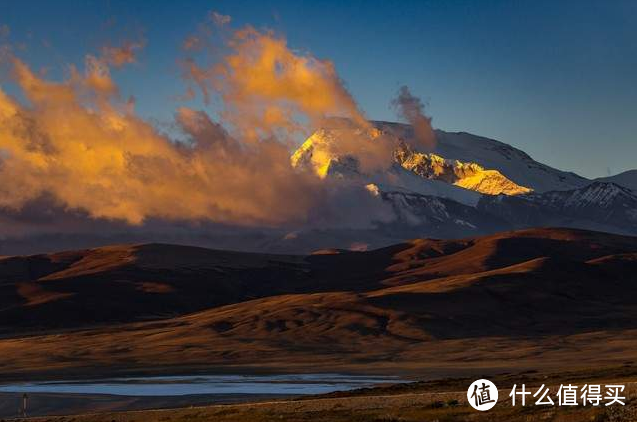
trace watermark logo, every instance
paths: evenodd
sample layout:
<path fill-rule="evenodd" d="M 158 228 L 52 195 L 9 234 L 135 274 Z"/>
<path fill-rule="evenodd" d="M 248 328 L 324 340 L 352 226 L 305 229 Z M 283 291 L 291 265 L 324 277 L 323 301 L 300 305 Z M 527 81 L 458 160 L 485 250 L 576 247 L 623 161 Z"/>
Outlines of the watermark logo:
<path fill-rule="evenodd" d="M 479 379 L 472 383 L 467 391 L 467 398 L 470 405 L 475 409 L 481 411 L 486 411 L 494 407 L 498 399 L 498 391 L 496 386 L 490 381 L 486 379 Z"/>
<path fill-rule="evenodd" d="M 582 387 L 570 384 L 566 385 L 561 384 L 555 396 L 555 400 L 551 398 L 550 389 L 543 384 L 535 393 L 527 389 L 525 383 L 520 386 L 514 384 L 510 394 L 512 406 L 527 406 L 527 398 L 537 406 L 545 405 L 552 406 L 556 405 L 561 406 L 597 406 L 625 405 L 626 397 L 624 394 L 625 389 L 625 385 L 617 384 L 606 384 L 603 389 L 601 384 L 586 384 Z"/>

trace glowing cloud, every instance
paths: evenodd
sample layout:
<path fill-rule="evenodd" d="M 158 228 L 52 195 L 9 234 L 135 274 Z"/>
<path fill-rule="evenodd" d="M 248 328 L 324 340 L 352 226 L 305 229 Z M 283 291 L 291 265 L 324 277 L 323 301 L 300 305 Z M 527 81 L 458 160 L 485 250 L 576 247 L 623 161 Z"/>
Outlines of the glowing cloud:
<path fill-rule="evenodd" d="M 307 137 L 319 127 L 340 125 L 349 130 L 343 131 L 337 142 L 323 146 L 329 155 L 349 155 L 357 158 L 364 169 L 388 166 L 392 147 L 384 138 L 371 139 L 367 134 L 372 128 L 342 83 L 330 61 L 318 59 L 312 56 L 293 52 L 287 45 L 286 40 L 271 33 L 259 31 L 249 26 L 233 33 L 226 43 L 226 53 L 221 59 L 208 66 L 198 66 L 192 58 L 186 62 L 186 75 L 200 89 L 206 102 L 211 101 L 212 93 L 216 93 L 220 98 L 223 110 L 220 118 L 233 136 L 247 143 L 259 142 L 264 139 L 276 139 L 289 145 Z M 343 118 L 335 121 L 334 116 Z"/>
<path fill-rule="evenodd" d="M 295 136 L 308 134 L 332 116 L 342 116 L 359 129 L 369 127 L 356 104 L 341 83 L 331 63 L 290 51 L 284 39 L 246 27 L 232 34 L 225 47 L 229 51 L 210 67 L 201 68 L 191 59 L 187 73 L 206 96 L 218 95 L 224 104 L 218 123 L 205 112 L 184 107 L 177 110 L 175 119 L 185 138 L 180 141 L 171 140 L 135 114 L 133 102 L 121 102 L 117 86 L 110 76 L 110 67 L 133 62 L 140 44 L 129 43 L 120 48 L 104 48 L 100 56 L 86 55 L 84 69 L 70 68 L 69 79 L 59 82 L 49 81 L 34 73 L 29 66 L 14 56 L 9 56 L 14 78 L 29 104 L 21 104 L 0 89 L 0 207 L 16 210 L 44 196 L 50 196 L 67 210 L 81 210 L 92 217 L 126 221 L 131 224 L 140 224 L 149 218 L 196 221 L 202 220 L 245 225 L 319 224 L 330 218 L 347 223 L 362 223 L 353 206 L 346 211 L 352 215 L 343 216 L 338 204 L 349 199 L 364 205 L 370 218 L 387 217 L 387 210 L 380 205 L 377 214 L 371 208 L 379 202 L 362 187 L 340 186 L 339 182 L 322 180 L 312 172 L 293 168 L 290 163 L 290 148 Z M 367 165 L 379 165 L 390 156 L 387 145 L 352 135 L 335 146 L 357 157 L 358 152 Z"/>
<path fill-rule="evenodd" d="M 131 42 L 129 41 L 118 47 L 107 46 L 102 49 L 102 55 L 106 63 L 115 67 L 120 67 L 126 64 L 134 63 L 136 60 L 136 56 L 137 50 L 141 50 L 144 46 L 144 42 Z"/>

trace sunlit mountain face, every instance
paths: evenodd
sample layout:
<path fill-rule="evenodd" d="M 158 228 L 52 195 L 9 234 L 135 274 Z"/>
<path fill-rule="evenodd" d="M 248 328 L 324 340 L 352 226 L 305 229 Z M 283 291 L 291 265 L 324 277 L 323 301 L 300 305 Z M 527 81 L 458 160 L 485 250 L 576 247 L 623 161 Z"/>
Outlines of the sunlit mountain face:
<path fill-rule="evenodd" d="M 376 126 L 365 134 L 372 143 L 374 139 L 385 136 L 393 140 L 394 150 L 392 154 L 394 163 L 425 179 L 438 180 L 470 190 L 489 195 L 515 195 L 529 193 L 532 189 L 519 185 L 509 179 L 497 170 L 486 169 L 474 162 L 464 162 L 456 159 L 450 160 L 431 152 L 421 152 L 409 146 L 406 141 L 390 131 L 384 133 L 379 127 L 383 128 L 384 122 L 374 122 Z M 292 156 L 292 164 L 296 167 L 310 167 L 318 175 L 323 178 L 335 173 L 341 175 L 345 172 L 361 174 L 356 157 L 338 155 L 331 151 L 330 144 L 338 142 L 339 138 L 352 135 L 342 129 L 320 129 L 305 141 L 301 146 Z M 357 136 L 365 136 L 361 132 Z"/>

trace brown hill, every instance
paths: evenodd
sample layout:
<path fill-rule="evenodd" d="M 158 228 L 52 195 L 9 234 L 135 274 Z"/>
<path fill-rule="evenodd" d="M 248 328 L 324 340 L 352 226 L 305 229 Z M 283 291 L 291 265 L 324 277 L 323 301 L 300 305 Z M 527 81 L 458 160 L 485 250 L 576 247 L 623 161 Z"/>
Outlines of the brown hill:
<path fill-rule="evenodd" d="M 386 367 L 412 368 L 581 364 L 588 361 L 637 359 L 637 299 L 637 238 L 566 229 L 535 229 L 453 241 L 419 240 L 371 252 L 344 252 L 303 257 L 249 254 L 167 245 L 120 246 L 49 255 L 0 259 L 0 319 L 5 338 L 0 341 L 1 373 L 49 373 L 74 367 L 86 370 L 182 370 L 259 365 L 300 370 L 340 368 L 379 371 Z M 612 356 L 602 354 L 606 347 L 613 350 Z"/>
<path fill-rule="evenodd" d="M 378 286 L 392 260 L 393 251 L 402 246 L 364 253 L 347 253 L 329 256 L 285 256 L 222 251 L 193 247 L 157 244 L 115 246 L 46 255 L 0 258 L 0 334 L 59 328 L 67 329 L 113 323 L 166 318 L 238 302 L 280 294 L 322 292 L 336 290 L 367 290 Z"/>

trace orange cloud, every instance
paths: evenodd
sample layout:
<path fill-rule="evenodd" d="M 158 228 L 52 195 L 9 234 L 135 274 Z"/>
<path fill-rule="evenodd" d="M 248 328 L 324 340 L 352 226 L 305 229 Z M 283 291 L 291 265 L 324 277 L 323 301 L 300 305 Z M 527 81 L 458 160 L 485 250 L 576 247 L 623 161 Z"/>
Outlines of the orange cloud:
<path fill-rule="evenodd" d="M 90 55 L 85 57 L 85 74 L 84 78 L 79 77 L 76 70 L 73 67 L 72 71 L 77 81 L 86 85 L 89 89 L 96 93 L 103 94 L 109 96 L 114 94 L 117 92 L 117 88 L 114 82 L 111 78 L 110 71 L 105 61 Z"/>
<path fill-rule="evenodd" d="M 186 62 L 186 75 L 201 91 L 206 102 L 210 102 L 213 93 L 219 97 L 223 107 L 222 120 L 233 135 L 245 142 L 252 143 L 272 137 L 290 145 L 308 136 L 316 129 L 326 125 L 334 126 L 334 117 L 345 118 L 350 130 L 343 132 L 338 142 L 323 146 L 333 154 L 356 156 L 363 168 L 368 169 L 388 166 L 392 147 L 382 136 L 372 141 L 367 134 L 372 128 L 343 84 L 331 62 L 292 51 L 284 38 L 276 36 L 271 32 L 259 31 L 249 26 L 233 33 L 226 42 L 224 55 L 209 66 L 199 66 L 193 58 Z"/>
<path fill-rule="evenodd" d="M 194 35 L 193 35 L 185 39 L 181 47 L 185 50 L 196 50 L 201 48 L 202 44 L 201 40 L 198 36 Z"/>
<path fill-rule="evenodd" d="M 295 171 L 289 164 L 289 152 L 285 146 L 275 141 L 265 142 L 246 148 L 226 135 L 222 128 L 212 122 L 205 113 L 183 108 L 177 113 L 177 122 L 188 136 L 189 144 L 176 144 L 158 133 L 154 128 L 134 115 L 123 111 L 109 102 L 98 104 L 93 108 L 82 104 L 75 82 L 54 83 L 41 80 L 22 62 L 15 60 L 17 81 L 32 103 L 32 107 L 24 107 L 3 93 L 0 97 L 0 206 L 16 209 L 42 194 L 51 193 L 69 209 L 84 209 L 93 217 L 125 220 L 133 224 L 139 224 L 149 217 L 196 220 L 201 219 L 242 224 L 275 224 L 303 220 L 321 188 L 313 176 Z M 92 75 L 84 77 L 84 88 L 102 89 L 89 82 Z"/>
<path fill-rule="evenodd" d="M 106 64 L 116 67 L 120 67 L 127 64 L 134 63 L 136 60 L 136 52 L 144 47 L 144 42 L 131 42 L 129 41 L 118 47 L 110 46 L 106 46 L 102 48 L 102 58 Z"/>
<path fill-rule="evenodd" d="M 298 112 L 317 123 L 329 116 L 347 117 L 365 127 L 366 121 L 353 99 L 343 86 L 331 62 L 326 60 L 321 60 L 309 55 L 296 54 L 289 49 L 284 38 L 275 37 L 272 33 L 263 33 L 249 27 L 235 32 L 228 44 L 231 51 L 216 69 L 216 79 L 212 81 L 213 85 L 221 94 L 227 108 L 241 108 L 252 116 L 263 117 L 247 124 L 234 123 L 267 132 L 270 126 L 266 120 L 268 116 L 277 115 L 293 117 Z"/>
<path fill-rule="evenodd" d="M 201 68 L 192 61 L 187 72 L 207 97 L 217 93 L 223 102 L 220 122 L 214 122 L 205 111 L 182 107 L 176 112 L 175 120 L 185 139 L 178 142 L 170 139 L 134 113 L 134 101 L 122 102 L 109 68 L 134 61 L 135 44 L 103 50 L 101 57 L 87 56 L 82 70 L 72 67 L 68 80 L 54 82 L 37 75 L 21 60 L 10 56 L 14 79 L 30 104 L 23 105 L 0 89 L 0 207 L 18 210 L 30 201 L 49 194 L 66 209 L 82 210 L 92 217 L 126 221 L 131 224 L 140 224 L 150 218 L 197 221 L 202 220 L 244 225 L 281 225 L 323 221 L 327 219 L 360 223 L 360 215 L 341 205 L 346 201 L 365 205 L 368 215 L 376 201 L 361 187 L 340 185 L 346 182 L 322 180 L 310 171 L 293 168 L 290 162 L 290 146 L 295 136 L 307 134 L 333 116 L 345 116 L 351 125 L 362 130 L 370 127 L 354 101 L 341 83 L 332 63 L 290 50 L 282 38 L 248 28 L 233 33 L 226 46 L 228 52 L 210 67 Z M 351 135 L 336 143 L 334 148 L 360 158 L 364 165 L 380 165 L 390 158 L 387 143 L 370 141 L 367 136 Z M 352 215 L 342 216 L 342 208 Z"/>

